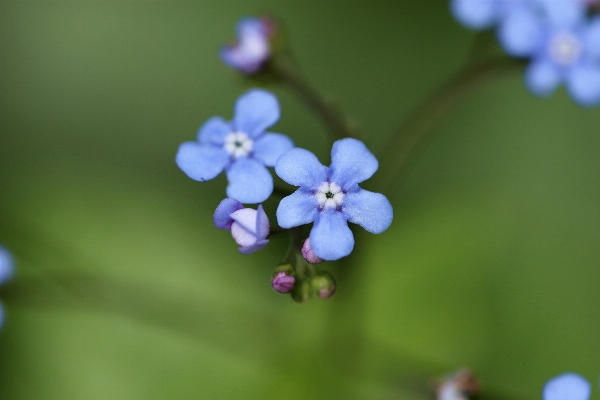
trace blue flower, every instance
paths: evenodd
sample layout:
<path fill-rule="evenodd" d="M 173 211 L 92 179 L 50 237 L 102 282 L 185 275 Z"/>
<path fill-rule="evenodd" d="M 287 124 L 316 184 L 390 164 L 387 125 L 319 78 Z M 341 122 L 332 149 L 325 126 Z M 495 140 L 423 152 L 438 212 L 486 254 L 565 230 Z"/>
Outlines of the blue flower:
<path fill-rule="evenodd" d="M 499 38 L 506 51 L 513 56 L 524 56 L 531 57 L 531 61 L 525 72 L 525 83 L 535 95 L 546 96 L 553 92 L 560 83 L 564 82 L 571 97 L 581 105 L 590 106 L 600 102 L 600 18 L 588 19 L 584 3 L 577 1 L 565 1 L 541 0 L 545 13 L 541 16 L 529 10 L 522 9 L 506 21 L 499 33 Z"/>
<path fill-rule="evenodd" d="M 244 73 L 248 74 L 252 74 L 261 70 L 270 57 L 270 53 L 269 38 L 272 32 L 272 24 L 268 21 L 263 19 L 247 17 L 240 20 L 237 25 L 238 42 L 233 46 L 226 45 L 221 48 L 220 53 L 220 57 L 227 65 Z"/>
<path fill-rule="evenodd" d="M 225 169 L 229 183 L 227 190 L 228 197 L 235 198 L 244 203 L 258 203 L 266 200 L 273 191 L 273 179 L 266 166 L 273 167 L 280 155 L 293 147 L 293 141 L 283 134 L 264 132 L 278 120 L 280 116 L 279 103 L 274 95 L 263 90 L 253 89 L 240 96 L 235 105 L 235 115 L 233 121 L 227 122 L 220 117 L 214 117 L 205 122 L 199 130 L 196 142 L 186 142 L 180 145 L 176 157 L 176 162 L 180 169 L 189 177 L 198 181 L 206 181 L 214 178 Z"/>
<path fill-rule="evenodd" d="M 0 246 L 0 284 L 4 283 L 12 277 L 14 273 L 14 260 L 10 252 L 4 247 Z M 0 304 L 0 327 L 2 327 L 4 323 L 4 309 Z"/>
<path fill-rule="evenodd" d="M 544 386 L 542 392 L 542 396 L 543 400 L 589 400 L 591 392 L 591 386 L 588 381 L 579 375 L 574 373 L 565 373 L 549 380 Z"/>
<path fill-rule="evenodd" d="M 235 241 L 240 246 L 238 250 L 243 254 L 250 254 L 263 248 L 269 242 L 266 238 L 268 237 L 270 231 L 269 220 L 261 204 L 257 210 L 246 208 L 238 201 L 230 198 L 226 198 L 220 203 L 215 211 L 213 218 L 214 225 L 219 229 L 230 230 Z"/>
<path fill-rule="evenodd" d="M 315 255 L 326 260 L 336 260 L 350 254 L 354 245 L 353 235 L 346 221 L 358 224 L 368 231 L 374 233 L 380 233 L 386 230 L 392 222 L 393 212 L 391 204 L 384 195 L 361 189 L 357 184 L 373 176 L 378 167 L 377 160 L 361 141 L 350 138 L 335 141 L 331 153 L 331 167 L 324 167 L 313 153 L 300 148 L 292 149 L 280 157 L 275 167 L 276 174 L 291 185 L 300 186 L 293 194 L 282 199 L 277 210 L 278 224 L 283 228 L 290 228 L 315 221 L 309 237 L 311 248 Z"/>

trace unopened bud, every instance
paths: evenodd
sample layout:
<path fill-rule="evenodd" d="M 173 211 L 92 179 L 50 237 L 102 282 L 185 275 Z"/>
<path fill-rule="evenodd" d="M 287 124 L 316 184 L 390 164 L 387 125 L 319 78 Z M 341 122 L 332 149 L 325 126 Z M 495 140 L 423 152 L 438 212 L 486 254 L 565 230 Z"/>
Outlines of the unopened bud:
<path fill-rule="evenodd" d="M 324 262 L 325 260 L 315 255 L 310 246 L 309 238 L 307 238 L 304 243 L 301 250 L 302 255 L 306 261 L 312 264 L 318 264 Z"/>
<path fill-rule="evenodd" d="M 296 284 L 292 292 L 292 297 L 295 301 L 299 303 L 303 303 L 307 301 L 310 297 L 311 293 L 311 284 L 307 281 L 301 281 Z"/>
<path fill-rule="evenodd" d="M 312 277 L 311 282 L 312 288 L 316 296 L 325 299 L 330 297 L 334 294 L 336 290 L 336 286 L 335 281 L 332 275 L 325 271 L 323 271 L 318 273 Z"/>
<path fill-rule="evenodd" d="M 282 264 L 277 266 L 273 274 L 272 281 L 272 286 L 274 290 L 280 293 L 285 294 L 289 293 L 293 290 L 295 282 L 294 270 L 291 264 Z"/>

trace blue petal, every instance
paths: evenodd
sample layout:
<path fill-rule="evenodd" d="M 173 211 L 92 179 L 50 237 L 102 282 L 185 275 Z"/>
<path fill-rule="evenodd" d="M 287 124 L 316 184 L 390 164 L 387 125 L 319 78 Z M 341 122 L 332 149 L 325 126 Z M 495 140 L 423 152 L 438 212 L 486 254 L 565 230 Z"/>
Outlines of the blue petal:
<path fill-rule="evenodd" d="M 319 212 L 309 236 L 310 244 L 314 254 L 323 259 L 328 260 L 336 260 L 346 256 L 352 252 L 354 245 L 354 239 L 351 231 L 347 224 L 346 219 L 342 213 L 337 211 L 333 208 L 326 208 L 321 212 Z"/>
<path fill-rule="evenodd" d="M 301 188 L 292 194 L 282 199 L 279 204 L 276 213 L 277 221 L 279 226 L 285 229 L 287 229 L 309 223 L 314 221 L 318 212 L 318 202 L 314 195 L 308 191 Z"/>
<path fill-rule="evenodd" d="M 600 70 L 598 66 L 592 65 L 580 65 L 572 67 L 567 76 L 567 88 L 572 98 L 582 106 L 592 106 L 600 103 Z"/>
<path fill-rule="evenodd" d="M 586 6 L 584 1 L 574 0 L 566 1 L 568 0 L 538 0 L 544 8 L 545 14 L 551 23 L 558 26 L 567 27 L 572 27 L 584 20 L 586 13 Z"/>
<path fill-rule="evenodd" d="M 386 230 L 391 224 L 393 217 L 393 212 L 392 205 L 384 195 L 361 189 L 354 192 L 348 192 L 344 198 L 342 208 L 344 214 L 349 222 L 358 224 L 371 233 L 379 234 Z"/>
<path fill-rule="evenodd" d="M 308 189 L 315 189 L 327 179 L 328 168 L 322 165 L 314 154 L 307 150 L 299 148 L 294 148 L 281 155 L 275 164 L 275 171 L 278 176 L 291 185 L 304 187 Z"/>
<path fill-rule="evenodd" d="M 3 283 L 9 279 L 14 275 L 14 260 L 11 253 L 4 247 L 0 246 L 0 283 Z"/>
<path fill-rule="evenodd" d="M 525 6 L 515 7 L 508 14 L 499 27 L 497 32 L 500 43 L 508 54 L 519 57 L 530 55 L 543 45 L 542 40 L 542 25 L 541 16 L 536 15 L 534 11 Z"/>
<path fill-rule="evenodd" d="M 231 230 L 231 226 L 234 220 L 229 215 L 238 210 L 243 209 L 243 205 L 238 200 L 230 198 L 226 198 L 220 202 L 215 211 L 213 217 L 213 221 L 215 226 L 220 229 Z"/>
<path fill-rule="evenodd" d="M 591 392 L 591 385 L 584 378 L 577 374 L 573 373 L 565 373 L 554 378 L 548 381 L 544 386 L 542 393 L 543 400 L 589 400 Z"/>
<path fill-rule="evenodd" d="M 270 232 L 270 226 L 268 217 L 265 212 L 262 204 L 257 207 L 257 212 L 256 229 L 257 237 L 258 241 L 266 239 Z"/>
<path fill-rule="evenodd" d="M 236 26 L 238 37 L 242 37 L 251 34 L 260 34 L 267 35 L 267 30 L 265 24 L 261 19 L 254 17 L 244 17 L 239 20 Z"/>
<path fill-rule="evenodd" d="M 226 122 L 220 117 L 213 117 L 208 120 L 199 128 L 197 136 L 198 141 L 203 144 L 213 144 L 218 146 L 222 146 L 227 135 L 232 132 L 230 124 Z"/>
<path fill-rule="evenodd" d="M 215 178 L 225 167 L 229 161 L 229 157 L 226 151 L 221 148 L 209 145 L 202 145 L 196 142 L 185 142 L 180 145 L 175 160 L 180 169 L 189 177 L 198 181 L 205 181 Z"/>
<path fill-rule="evenodd" d="M 266 91 L 258 89 L 253 89 L 240 96 L 235 105 L 235 116 L 233 122 L 235 129 L 246 133 L 252 138 L 256 138 L 264 133 L 266 129 L 274 124 L 279 120 L 280 114 L 279 104 L 277 98 L 272 94 Z"/>
<path fill-rule="evenodd" d="M 293 141 L 285 135 L 277 133 L 266 133 L 254 142 L 253 151 L 254 157 L 263 161 L 266 166 L 274 167 L 278 158 L 284 153 L 294 147 Z"/>
<path fill-rule="evenodd" d="M 539 96 L 545 96 L 553 92 L 563 79 L 561 72 L 552 62 L 543 60 L 545 61 L 533 61 L 527 68 L 524 75 L 525 82 L 530 91 Z"/>
<path fill-rule="evenodd" d="M 259 162 L 253 159 L 243 157 L 237 159 L 227 170 L 227 175 L 229 182 L 227 189 L 227 193 L 228 197 L 234 198 L 244 203 L 259 203 L 265 201 L 271 194 L 273 190 L 273 180 L 266 167 Z"/>
<path fill-rule="evenodd" d="M 231 214 L 231 218 L 247 231 L 253 235 L 256 239 L 257 233 L 257 211 L 253 209 L 249 208 L 242 208 L 244 209 L 238 210 Z"/>
<path fill-rule="evenodd" d="M 582 36 L 582 39 L 584 44 L 585 50 L 590 56 L 595 57 L 600 57 L 600 17 L 593 17 L 590 21 L 586 27 Z"/>
<path fill-rule="evenodd" d="M 258 241 L 252 245 L 239 247 L 238 250 L 241 254 L 243 254 L 247 255 L 262 249 L 263 248 L 268 244 L 269 240 L 260 240 Z"/>
<path fill-rule="evenodd" d="M 498 9 L 497 2 L 488 0 L 452 0 L 450 5 L 451 11 L 456 19 L 464 25 L 474 29 L 482 29 L 490 26 L 495 23 L 498 17 Z"/>
<path fill-rule="evenodd" d="M 331 181 L 336 183 L 346 190 L 352 189 L 355 185 L 371 177 L 378 170 L 378 162 L 374 155 L 368 150 L 364 143 L 358 140 L 349 138 L 336 141 L 333 145 L 331 153 L 331 160 L 330 175 Z"/>

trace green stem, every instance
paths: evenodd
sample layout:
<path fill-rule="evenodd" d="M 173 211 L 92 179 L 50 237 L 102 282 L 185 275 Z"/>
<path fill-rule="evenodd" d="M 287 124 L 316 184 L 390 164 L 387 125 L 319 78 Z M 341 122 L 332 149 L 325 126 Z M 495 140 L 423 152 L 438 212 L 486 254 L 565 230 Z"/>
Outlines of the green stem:
<path fill-rule="evenodd" d="M 380 169 L 383 173 L 378 180 L 381 187 L 388 187 L 402 178 L 406 173 L 411 161 L 419 150 L 434 137 L 435 129 L 441 121 L 453 111 L 464 97 L 492 79 L 513 72 L 521 70 L 524 64 L 523 60 L 504 57 L 497 57 L 468 64 L 456 74 L 443 86 L 431 95 L 417 108 L 408 117 L 397 131 L 382 148 L 378 158 L 381 162 Z"/>
<path fill-rule="evenodd" d="M 272 72 L 296 94 L 305 105 L 320 117 L 332 140 L 355 136 L 342 114 L 333 102 L 326 99 L 322 96 L 311 86 L 289 59 L 285 55 L 280 55 L 272 60 L 270 66 Z"/>

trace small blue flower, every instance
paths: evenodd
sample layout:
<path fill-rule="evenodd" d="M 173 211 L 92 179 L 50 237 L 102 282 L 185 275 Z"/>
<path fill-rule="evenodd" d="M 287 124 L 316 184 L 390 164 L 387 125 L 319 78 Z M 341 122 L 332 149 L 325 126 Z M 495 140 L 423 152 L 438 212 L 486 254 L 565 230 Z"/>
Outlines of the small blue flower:
<path fill-rule="evenodd" d="M 564 82 L 571 97 L 581 105 L 590 106 L 600 102 L 600 18 L 588 19 L 584 4 L 578 1 L 566 1 L 540 0 L 545 12 L 542 16 L 524 9 L 514 13 L 505 23 L 499 33 L 499 38 L 506 51 L 511 55 L 531 57 L 531 61 L 525 72 L 525 83 L 535 95 L 546 96 L 553 92 L 560 83 Z"/>
<path fill-rule="evenodd" d="M 392 206 L 384 195 L 361 189 L 357 184 L 373 176 L 378 167 L 377 160 L 361 141 L 350 138 L 335 141 L 331 153 L 331 167 L 324 167 L 313 153 L 301 148 L 292 149 L 280 157 L 275 167 L 276 174 L 291 185 L 300 186 L 293 194 L 282 199 L 277 210 L 278 224 L 284 229 L 314 222 L 309 238 L 312 250 L 316 256 L 326 260 L 336 260 L 350 254 L 354 245 L 353 235 L 346 221 L 358 224 L 371 233 L 380 233 L 386 230 L 392 222 L 393 214 Z"/>
<path fill-rule="evenodd" d="M 11 278 L 14 274 L 14 260 L 10 252 L 4 247 L 0 246 L 0 284 L 4 283 Z M 0 328 L 3 326 L 5 317 L 3 308 L 0 304 Z"/>
<path fill-rule="evenodd" d="M 199 130 L 196 142 L 186 142 L 180 145 L 176 157 L 176 163 L 187 176 L 198 181 L 206 181 L 214 178 L 225 169 L 229 183 L 227 190 L 228 197 L 235 198 L 244 203 L 258 203 L 266 200 L 273 192 L 273 179 L 266 166 L 273 167 L 280 155 L 293 147 L 293 142 L 284 134 L 264 132 L 278 120 L 280 116 L 279 104 L 275 95 L 263 90 L 253 89 L 240 96 L 236 102 L 234 119 L 228 123 L 220 117 L 214 117 L 205 122 Z"/>
<path fill-rule="evenodd" d="M 263 19 L 247 17 L 240 20 L 237 25 L 238 42 L 233 46 L 229 45 L 223 46 L 220 51 L 220 57 L 227 65 L 243 73 L 252 74 L 260 71 L 270 57 L 270 51 L 269 38 L 272 32 L 272 24 L 268 21 Z"/>
<path fill-rule="evenodd" d="M 226 198 L 220 203 L 215 211 L 213 218 L 214 225 L 219 229 L 230 230 L 235 241 L 240 246 L 238 250 L 243 254 L 250 254 L 263 248 L 269 242 L 266 238 L 268 237 L 270 231 L 269 220 L 261 204 L 257 210 L 243 207 L 242 203 L 234 199 Z"/>
<path fill-rule="evenodd" d="M 591 392 L 591 386 L 588 381 L 579 375 L 574 373 L 565 373 L 549 380 L 544 386 L 542 392 L 542 396 L 543 400 L 589 400 Z"/>

